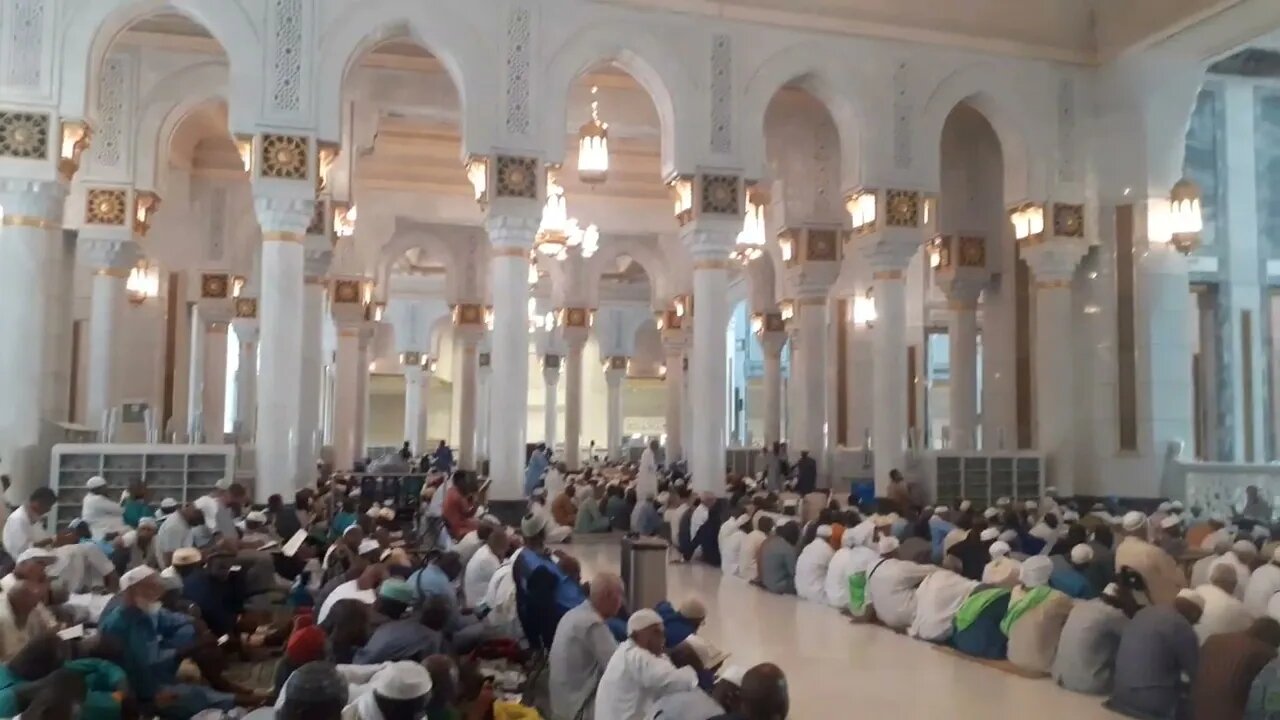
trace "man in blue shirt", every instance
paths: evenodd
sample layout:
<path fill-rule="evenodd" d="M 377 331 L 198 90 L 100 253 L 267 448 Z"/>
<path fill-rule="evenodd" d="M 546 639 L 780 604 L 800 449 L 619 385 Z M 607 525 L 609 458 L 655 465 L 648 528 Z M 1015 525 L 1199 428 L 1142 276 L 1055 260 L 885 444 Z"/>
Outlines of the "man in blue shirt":
<path fill-rule="evenodd" d="M 525 470 L 524 495 L 527 498 L 531 497 L 533 490 L 541 484 L 543 474 L 548 466 L 548 459 L 545 444 L 539 443 L 531 454 Z"/>
<path fill-rule="evenodd" d="M 442 472 L 451 472 L 453 465 L 453 456 L 451 448 L 446 444 L 444 440 L 441 440 L 433 455 L 433 465 L 435 470 Z"/>

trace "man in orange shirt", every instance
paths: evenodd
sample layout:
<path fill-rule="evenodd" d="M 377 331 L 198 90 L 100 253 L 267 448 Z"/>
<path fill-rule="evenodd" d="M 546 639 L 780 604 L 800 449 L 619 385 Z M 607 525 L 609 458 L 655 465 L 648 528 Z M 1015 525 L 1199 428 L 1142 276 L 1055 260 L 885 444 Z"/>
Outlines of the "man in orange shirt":
<path fill-rule="evenodd" d="M 454 540 L 458 540 L 471 531 L 476 529 L 479 524 L 474 516 L 476 508 L 467 495 L 468 485 L 468 479 L 465 471 L 457 471 L 453 474 L 451 487 L 447 491 L 441 511 L 442 516 L 450 533 Z"/>

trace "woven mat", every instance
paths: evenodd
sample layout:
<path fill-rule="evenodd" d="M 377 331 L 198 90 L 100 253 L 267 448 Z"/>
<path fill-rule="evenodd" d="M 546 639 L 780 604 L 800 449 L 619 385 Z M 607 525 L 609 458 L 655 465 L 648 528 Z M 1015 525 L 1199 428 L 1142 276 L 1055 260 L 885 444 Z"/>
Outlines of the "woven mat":
<path fill-rule="evenodd" d="M 1043 679 L 1048 678 L 1049 674 L 1022 669 L 1007 660 L 992 660 L 968 655 L 948 646 L 934 645 L 933 649 L 965 660 L 986 666 L 1019 677 L 1029 679 Z"/>

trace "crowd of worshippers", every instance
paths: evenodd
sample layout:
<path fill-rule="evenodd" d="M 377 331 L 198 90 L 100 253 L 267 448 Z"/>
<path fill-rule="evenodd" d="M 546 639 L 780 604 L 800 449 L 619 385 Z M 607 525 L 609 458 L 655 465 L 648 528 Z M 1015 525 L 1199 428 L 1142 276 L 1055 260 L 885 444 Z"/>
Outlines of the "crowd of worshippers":
<path fill-rule="evenodd" d="M 325 473 L 286 504 L 279 495 L 255 508 L 245 487 L 225 480 L 189 504 L 152 497 L 143 485 L 112 487 L 101 476 L 88 480 L 79 516 L 52 532 L 47 527 L 58 498 L 50 488 L 39 488 L 19 507 L 4 507 L 0 576 L 0 718 L 20 715 L 27 720 L 173 718 L 280 720 L 536 720 L 540 718 L 781 720 L 787 713 L 787 684 L 776 666 L 729 667 L 726 655 L 697 634 L 707 612 L 699 601 L 627 609 L 621 579 L 605 572 L 585 582 L 577 559 L 547 547 L 558 528 L 544 502 L 534 499 L 516 527 L 506 527 L 485 511 L 487 484 L 470 473 L 433 470 L 412 513 L 364 496 L 356 479 Z M 272 668 L 271 688 L 248 687 L 234 671 L 257 662 Z M 494 660 L 516 669 L 516 679 L 494 671 Z"/>
<path fill-rule="evenodd" d="M 1152 514 L 1096 503 L 1083 512 L 1049 488 L 1041 498 L 1017 502 L 1003 497 L 985 509 L 965 499 L 952 506 L 922 507 L 917 490 L 894 470 L 888 496 L 867 509 L 833 500 L 828 493 L 775 493 L 751 479 L 728 479 L 725 498 L 708 494 L 677 510 L 671 535 L 682 560 L 700 560 L 720 567 L 723 573 L 765 589 L 836 609 L 855 623 L 873 623 L 1025 676 L 1044 677 L 1069 690 L 1102 697 L 1105 707 L 1124 716 L 1147 719 L 1260 720 L 1280 717 L 1280 524 L 1272 531 L 1272 509 L 1253 486 L 1232 517 L 1210 516 L 1176 501 L 1162 502 Z"/>

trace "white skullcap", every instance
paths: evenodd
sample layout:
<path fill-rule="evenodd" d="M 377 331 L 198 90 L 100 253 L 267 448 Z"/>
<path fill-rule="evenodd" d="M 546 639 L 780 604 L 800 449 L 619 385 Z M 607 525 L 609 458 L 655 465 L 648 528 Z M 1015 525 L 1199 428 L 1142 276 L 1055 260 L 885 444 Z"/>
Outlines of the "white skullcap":
<path fill-rule="evenodd" d="M 371 682 L 372 688 L 376 695 L 389 700 L 410 700 L 423 697 L 431 693 L 432 685 L 431 676 L 422 664 L 409 661 L 400 661 L 392 663 L 374 675 Z"/>
<path fill-rule="evenodd" d="M 1004 507 L 1011 504 L 1010 498 L 1003 496 L 996 499 L 996 506 L 1000 507 Z"/>
<path fill-rule="evenodd" d="M 1246 540 L 1239 540 L 1231 545 L 1231 551 L 1238 556 L 1245 555 L 1252 557 L 1256 556 L 1258 552 L 1257 548 L 1253 543 Z"/>
<path fill-rule="evenodd" d="M 160 503 L 160 508 L 163 510 L 175 510 L 179 505 L 178 501 L 174 498 L 166 497 Z"/>
<path fill-rule="evenodd" d="M 1053 563 L 1048 557 L 1037 555 L 1027 558 L 1022 564 L 1020 570 L 1020 580 L 1023 585 L 1029 588 L 1036 588 L 1047 584 L 1053 570 Z"/>
<path fill-rule="evenodd" d="M 1157 512 L 1169 512 L 1172 508 L 1171 502 L 1161 502 L 1157 508 Z"/>
<path fill-rule="evenodd" d="M 1075 522 L 1079 520 L 1079 515 L 1076 511 L 1072 510 L 1067 510 L 1062 513 L 1062 518 L 1064 522 Z"/>
<path fill-rule="evenodd" d="M 231 486 L 232 482 L 230 478 L 224 477 L 215 482 L 214 487 L 217 490 L 229 490 Z"/>
<path fill-rule="evenodd" d="M 655 611 L 645 608 L 634 612 L 627 621 L 627 634 L 631 635 L 651 627 L 664 625 L 662 619 Z"/>
<path fill-rule="evenodd" d="M 722 665 L 729 656 L 729 654 L 698 635 L 692 633 L 683 642 L 690 647 L 698 658 L 704 670 L 712 670 Z"/>
<path fill-rule="evenodd" d="M 103 477 L 95 475 L 90 478 L 86 483 L 85 487 L 91 490 L 106 487 L 107 483 Z"/>
<path fill-rule="evenodd" d="M 992 519 L 998 517 L 1000 513 L 999 509 L 995 507 L 989 507 L 983 512 L 984 517 L 988 519 Z"/>
<path fill-rule="evenodd" d="M 950 512 L 950 508 L 945 505 L 939 505 L 933 508 L 933 514 L 942 514 Z"/>
<path fill-rule="evenodd" d="M 363 539 L 358 547 L 357 554 L 362 555 L 378 550 L 380 546 L 379 542 L 376 539 L 370 538 Z"/>
<path fill-rule="evenodd" d="M 246 522 L 259 523 L 264 524 L 267 522 L 267 518 L 266 514 L 260 511 L 252 511 L 247 514 L 245 518 Z"/>
<path fill-rule="evenodd" d="M 133 529 L 122 534 L 119 539 L 124 548 L 131 548 L 136 544 L 137 536 L 137 532 Z"/>
<path fill-rule="evenodd" d="M 782 506 L 785 508 L 797 508 L 799 504 L 799 500 L 795 498 L 790 498 L 783 501 Z"/>
<path fill-rule="evenodd" d="M 389 499 L 382 502 L 382 506 L 385 508 L 390 508 L 394 507 L 394 502 Z"/>
<path fill-rule="evenodd" d="M 158 529 L 158 524 L 154 518 L 150 517 L 139 518 L 137 526 L 139 530 L 144 527 L 149 527 L 153 529 Z"/>
<path fill-rule="evenodd" d="M 171 564 L 176 567 L 181 566 L 192 565 L 201 563 L 203 559 L 200 551 L 194 548 L 180 548 L 174 552 L 171 560 Z"/>
<path fill-rule="evenodd" d="M 1116 598 L 1119 596 L 1119 587 L 1117 583 L 1111 582 L 1102 591 L 1102 595 L 1107 597 Z"/>
<path fill-rule="evenodd" d="M 120 577 L 119 584 L 119 590 L 124 591 L 131 587 L 156 576 L 156 571 L 148 565 L 142 565 L 126 572 Z"/>
<path fill-rule="evenodd" d="M 1147 519 L 1145 515 L 1138 511 L 1130 511 L 1123 516 L 1121 523 L 1122 527 L 1125 531 L 1134 532 L 1140 529 L 1146 523 Z"/>
<path fill-rule="evenodd" d="M 539 486 L 532 491 L 531 495 L 545 497 L 547 493 L 547 489 L 543 486 Z"/>
<path fill-rule="evenodd" d="M 370 507 L 366 512 L 366 516 L 372 518 L 377 518 L 380 512 L 380 508 L 376 505 Z"/>
<path fill-rule="evenodd" d="M 29 561 L 35 561 L 43 563 L 47 565 L 51 565 L 57 562 L 58 558 L 56 554 L 44 548 L 31 547 L 21 553 L 16 560 L 18 564 Z"/>
<path fill-rule="evenodd" d="M 1204 599 L 1197 591 L 1190 589 L 1183 589 L 1178 592 L 1176 597 L 1188 600 L 1203 610 L 1205 603 Z"/>
<path fill-rule="evenodd" d="M 1073 564 L 1082 565 L 1092 562 L 1094 558 L 1094 553 L 1091 547 L 1083 542 L 1074 546 L 1071 550 L 1070 555 L 1070 559 Z"/>
<path fill-rule="evenodd" d="M 1016 530 L 1008 529 L 1001 532 L 999 538 L 1002 541 L 1006 543 L 1010 543 L 1017 538 L 1018 535 Z"/>
<path fill-rule="evenodd" d="M 1094 503 L 1091 507 L 1091 512 L 1106 512 L 1106 506 L 1102 503 Z"/>
<path fill-rule="evenodd" d="M 996 541 L 989 547 L 989 553 L 992 558 L 1005 557 L 1011 552 L 1011 548 L 1009 544 L 1003 541 Z"/>
<path fill-rule="evenodd" d="M 1170 503 L 1171 509 L 1176 512 L 1181 512 L 1184 508 L 1183 502 L 1175 500 Z"/>
<path fill-rule="evenodd" d="M 870 520 L 866 520 L 846 531 L 842 537 L 842 545 L 849 548 L 861 546 L 868 546 L 871 542 L 874 536 L 875 528 L 875 523 Z"/>
<path fill-rule="evenodd" d="M 1024 508 L 1028 510 L 1034 510 L 1038 508 L 1038 503 L 1034 500 L 1027 500 L 1024 504 Z"/>
<path fill-rule="evenodd" d="M 830 525 L 824 525 L 817 526 L 816 537 L 819 538 L 828 539 L 832 537 L 833 531 Z"/>
<path fill-rule="evenodd" d="M 361 489 L 357 487 L 349 491 L 348 496 L 353 498 L 357 498 L 361 496 Z"/>
<path fill-rule="evenodd" d="M 900 546 L 900 541 L 895 537 L 891 535 L 887 535 L 880 539 L 877 546 L 878 553 L 882 556 L 890 554 L 897 550 Z"/>
<path fill-rule="evenodd" d="M 959 504 L 959 509 L 961 512 L 965 512 L 969 511 L 972 507 L 972 502 L 968 500 L 964 500 Z"/>
<path fill-rule="evenodd" d="M 1058 493 L 1058 489 L 1054 486 L 1047 486 L 1044 491 L 1046 496 L 1056 496 Z"/>
<path fill-rule="evenodd" d="M 1181 525 L 1182 521 L 1180 517 L 1174 514 L 1171 514 L 1162 519 L 1159 526 L 1164 529 L 1170 529 Z"/>
<path fill-rule="evenodd" d="M 727 682 L 739 687 L 741 687 L 742 681 L 746 671 L 742 666 L 728 666 L 723 668 L 717 676 L 717 680 Z"/>
<path fill-rule="evenodd" d="M 999 530 L 989 527 L 981 531 L 980 536 L 980 540 L 984 542 L 995 541 L 999 538 Z"/>

